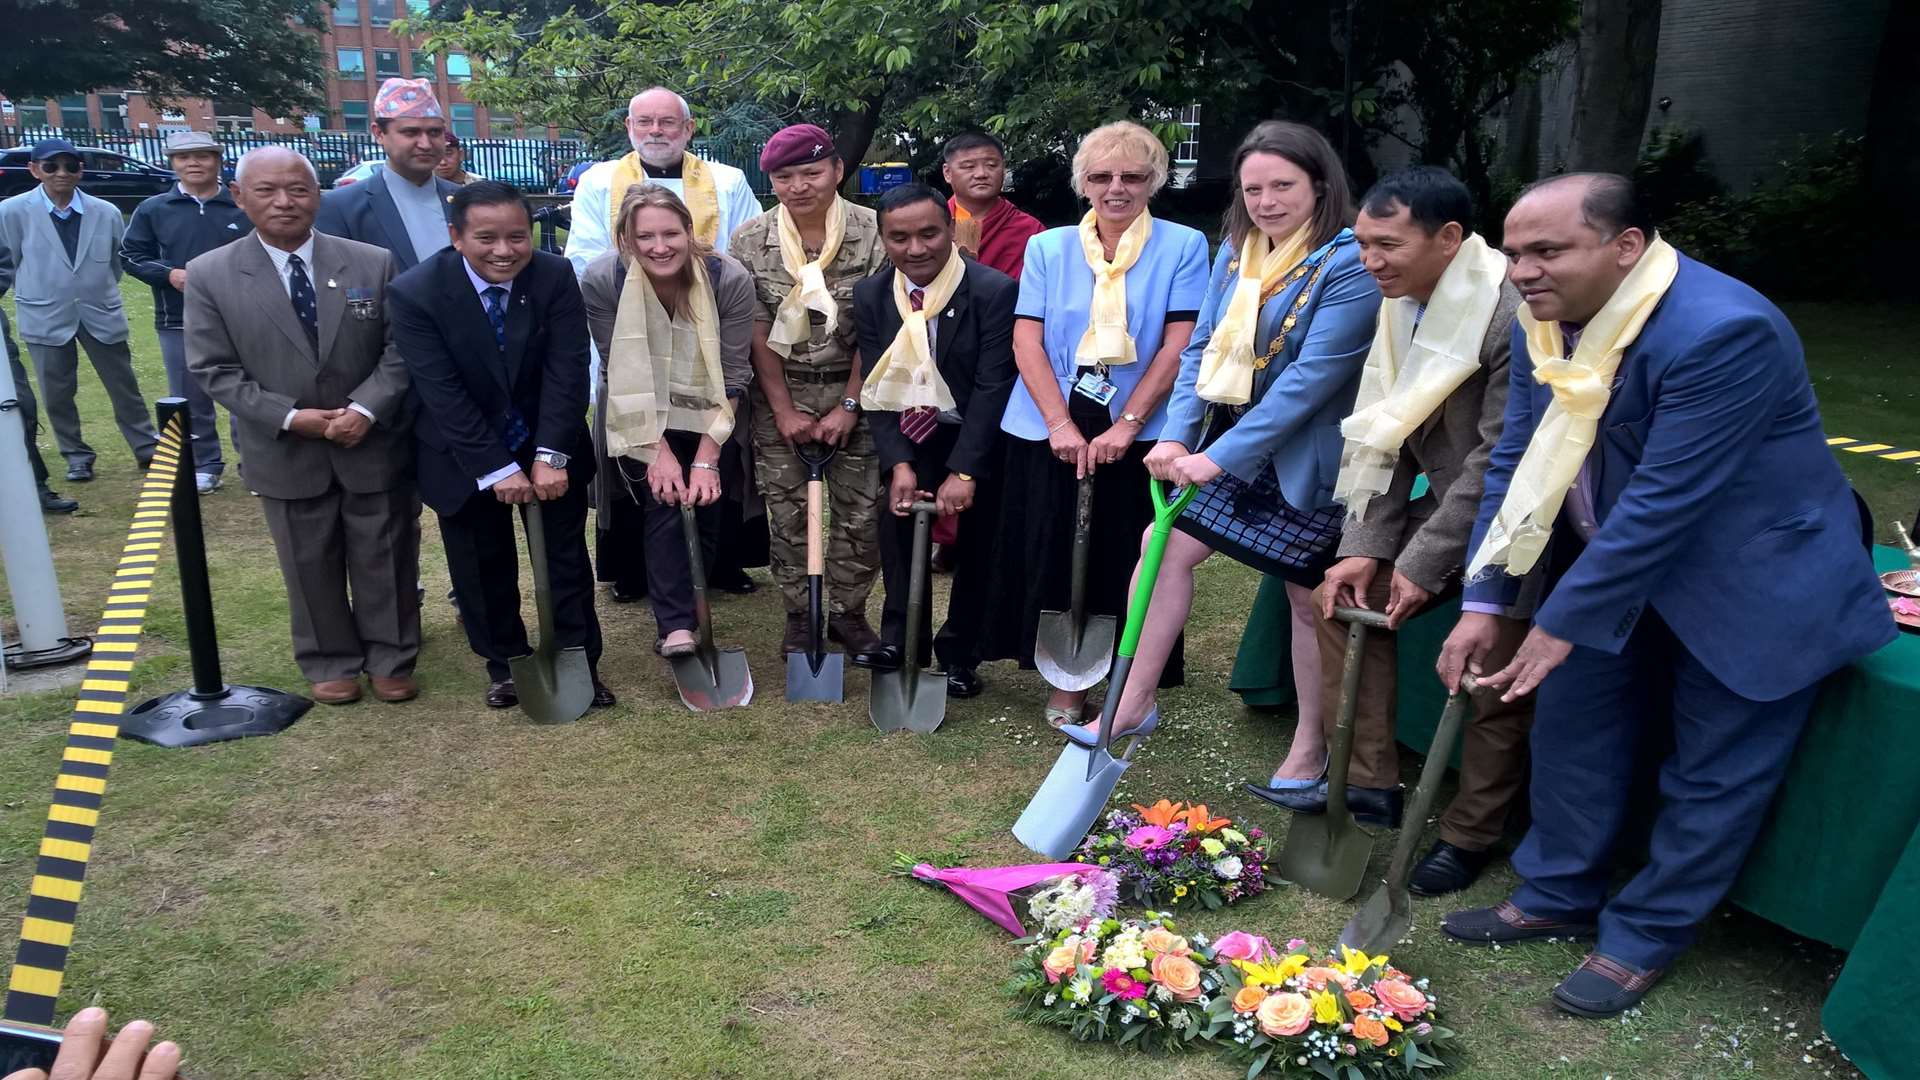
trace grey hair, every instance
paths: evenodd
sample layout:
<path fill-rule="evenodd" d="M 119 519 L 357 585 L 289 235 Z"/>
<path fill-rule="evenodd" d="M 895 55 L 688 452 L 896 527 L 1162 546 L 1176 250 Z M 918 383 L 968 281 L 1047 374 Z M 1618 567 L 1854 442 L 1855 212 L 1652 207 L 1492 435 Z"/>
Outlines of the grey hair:
<path fill-rule="evenodd" d="M 635 104 L 641 97 L 657 91 L 666 92 L 672 95 L 678 103 L 682 113 L 683 119 L 691 121 L 692 117 L 690 105 L 682 95 L 663 86 L 655 86 L 644 90 L 629 100 L 628 113 L 630 117 Z"/>
<path fill-rule="evenodd" d="M 320 186 L 316 168 L 306 156 L 289 148 L 277 145 L 267 145 L 254 148 L 241 155 L 235 166 L 234 185 L 238 186 L 244 182 L 244 176 L 250 162 L 257 157 L 271 158 L 284 154 L 297 159 L 305 168 L 316 187 Z"/>

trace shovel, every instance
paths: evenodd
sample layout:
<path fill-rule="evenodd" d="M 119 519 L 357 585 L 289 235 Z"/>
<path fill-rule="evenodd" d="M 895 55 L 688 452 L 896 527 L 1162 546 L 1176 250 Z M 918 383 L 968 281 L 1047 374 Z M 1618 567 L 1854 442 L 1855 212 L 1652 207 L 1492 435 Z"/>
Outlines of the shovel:
<path fill-rule="evenodd" d="M 1321 815 L 1295 815 L 1277 865 L 1280 875 L 1330 899 L 1345 900 L 1358 893 L 1372 849 L 1372 838 L 1358 827 L 1347 806 L 1347 785 L 1363 645 L 1369 627 L 1386 628 L 1385 614 L 1356 608 L 1335 608 L 1334 618 L 1350 624 L 1335 730 L 1329 752 L 1326 812 Z"/>
<path fill-rule="evenodd" d="M 1189 485 L 1171 504 L 1165 499 L 1160 481 L 1149 481 L 1156 519 L 1135 577 L 1138 583 L 1129 602 L 1128 617 L 1103 706 L 1098 743 L 1091 748 L 1069 743 L 1034 797 L 1013 826 L 1013 835 L 1029 848 L 1056 862 L 1073 852 L 1095 822 L 1143 737 L 1129 732 L 1127 749 L 1118 759 L 1111 754 L 1113 724 L 1142 631 L 1173 522 L 1199 490 Z"/>
<path fill-rule="evenodd" d="M 896 671 L 874 673 L 870 683 L 870 716 L 876 728 L 883 734 L 903 729 L 923 734 L 934 732 L 943 721 L 946 705 L 945 676 L 919 666 L 921 615 L 927 600 L 927 567 L 932 515 L 937 511 L 934 503 L 920 501 L 910 507 L 915 516 L 913 556 L 910 573 L 903 663 Z"/>
<path fill-rule="evenodd" d="M 1463 677 L 1460 691 L 1449 697 L 1431 745 L 1411 805 L 1407 809 L 1386 878 L 1350 920 L 1339 938 L 1340 944 L 1368 953 L 1384 952 L 1403 938 L 1413 923 L 1409 884 L 1416 848 L 1424 824 L 1448 764 L 1476 683 L 1470 675 Z"/>
<path fill-rule="evenodd" d="M 1066 612 L 1044 611 L 1040 614 L 1034 650 L 1035 666 L 1052 687 L 1064 691 L 1086 691 L 1107 676 L 1111 667 L 1115 634 L 1115 619 L 1109 615 L 1086 615 L 1086 590 L 1091 542 L 1091 518 L 1093 498 L 1093 479 L 1090 475 L 1079 481 L 1073 553 L 1070 608 Z"/>
<path fill-rule="evenodd" d="M 590 667 L 584 645 L 559 649 L 552 617 L 552 601 L 543 523 L 543 508 L 539 502 L 521 506 L 534 582 L 540 642 L 529 655 L 508 659 L 521 709 L 538 724 L 561 724 L 576 721 L 589 709 L 594 693 Z"/>
<path fill-rule="evenodd" d="M 822 626 L 824 618 L 823 590 L 824 558 L 821 537 L 823 514 L 823 469 L 836 453 L 833 447 L 814 444 L 819 456 L 812 456 L 805 447 L 795 446 L 796 453 L 809 469 L 806 518 L 809 603 L 809 645 L 806 653 L 787 653 L 787 701 L 817 701 L 837 703 L 843 701 L 844 659 L 842 654 L 825 652 Z"/>
<path fill-rule="evenodd" d="M 698 525 L 693 506 L 683 503 L 681 507 L 683 531 L 688 548 L 698 643 L 694 654 L 669 658 L 670 668 L 682 701 L 691 711 L 702 712 L 742 706 L 751 702 L 753 683 L 744 651 L 741 647 L 717 648 L 714 642 Z"/>

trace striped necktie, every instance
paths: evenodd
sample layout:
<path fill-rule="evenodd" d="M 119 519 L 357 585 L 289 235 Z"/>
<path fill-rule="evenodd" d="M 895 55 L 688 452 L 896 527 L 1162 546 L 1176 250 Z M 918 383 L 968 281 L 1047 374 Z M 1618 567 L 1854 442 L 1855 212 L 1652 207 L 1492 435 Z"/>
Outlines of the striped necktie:
<path fill-rule="evenodd" d="M 938 410 L 931 406 L 920 406 L 901 412 L 899 419 L 899 429 L 912 443 L 919 444 L 932 434 L 938 425 Z M 924 290 L 916 287 L 909 290 L 909 298 L 912 309 L 919 312 L 924 307 Z"/>
<path fill-rule="evenodd" d="M 506 326 L 504 300 L 508 290 L 498 286 L 490 286 L 482 292 L 488 317 L 492 326 L 498 349 L 504 351 L 506 342 Z"/>

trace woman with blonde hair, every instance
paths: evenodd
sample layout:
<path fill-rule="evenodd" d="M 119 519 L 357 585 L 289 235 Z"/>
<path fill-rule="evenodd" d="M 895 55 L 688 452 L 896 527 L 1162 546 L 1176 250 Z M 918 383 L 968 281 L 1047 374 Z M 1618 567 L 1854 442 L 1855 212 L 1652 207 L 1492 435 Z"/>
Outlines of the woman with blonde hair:
<path fill-rule="evenodd" d="M 720 449 L 733 430 L 735 403 L 749 383 L 754 284 L 744 266 L 695 238 L 691 213 L 677 195 L 656 184 L 636 184 L 626 191 L 617 220 L 616 247 L 588 263 L 580 282 L 590 328 L 601 359 L 594 430 L 603 465 L 596 483 L 603 552 L 637 547 L 644 552 L 647 589 L 659 631 L 654 651 L 665 657 L 688 655 L 696 647 L 690 564 L 679 517 L 682 504 L 699 508 L 704 561 L 712 562 L 717 522 L 712 505 L 721 497 Z"/>
<path fill-rule="evenodd" d="M 1090 206 L 1079 225 L 1051 229 L 1028 240 L 1016 311 L 1013 348 L 1020 375 L 1003 416 L 1002 429 L 1009 434 L 1001 519 L 993 549 L 997 583 L 987 601 L 982 659 L 1013 659 L 1031 667 L 1039 613 L 1068 608 L 1079 480 L 1091 477 L 1094 489 L 1086 605 L 1089 613 L 1123 616 L 1137 536 L 1153 517 L 1144 460 L 1159 435 L 1176 372 L 1205 295 L 1208 242 L 1194 229 L 1152 217 L 1148 203 L 1168 179 L 1169 155 L 1159 138 L 1139 124 L 1123 121 L 1102 126 L 1084 136 L 1073 159 L 1073 188 Z M 1045 712 L 1055 727 L 1081 720 L 1087 692 L 1055 690 Z M 1176 655 L 1168 683 L 1180 678 Z"/>

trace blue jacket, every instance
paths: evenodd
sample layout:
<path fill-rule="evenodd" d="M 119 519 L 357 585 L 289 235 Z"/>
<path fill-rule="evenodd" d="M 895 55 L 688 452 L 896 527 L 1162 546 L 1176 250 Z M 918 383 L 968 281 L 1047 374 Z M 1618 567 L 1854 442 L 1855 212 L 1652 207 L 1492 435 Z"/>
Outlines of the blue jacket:
<path fill-rule="evenodd" d="M 418 263 L 406 226 L 387 187 L 386 174 L 383 168 L 365 181 L 329 191 L 323 195 L 315 224 L 317 231 L 383 247 L 393 256 L 396 274 L 404 272 Z M 437 177 L 435 183 L 445 211 L 445 200 L 458 191 L 461 186 Z"/>
<path fill-rule="evenodd" d="M 1550 550 L 1541 558 L 1567 564 L 1534 616 L 1539 627 L 1574 644 L 1618 654 L 1648 606 L 1657 611 L 1684 647 L 1733 692 L 1754 701 L 1781 700 L 1892 640 L 1897 633 L 1862 537 L 1862 512 L 1825 439 L 1798 337 L 1783 313 L 1751 288 L 1683 255 L 1675 281 L 1622 360 L 1588 467 L 1593 470 L 1596 534 L 1570 562 Z M 1516 322 L 1505 430 L 1492 458 L 1470 551 L 1477 551 L 1552 391 L 1535 381 L 1523 329 Z M 1494 573 L 1468 587 L 1466 600 L 1504 603 L 1517 579 Z M 1556 547 L 1572 532 L 1565 514 L 1556 524 Z"/>
<path fill-rule="evenodd" d="M 1380 304 L 1379 288 L 1362 266 L 1354 234 L 1346 230 L 1309 258 L 1326 262 L 1316 282 L 1310 273 L 1268 301 L 1261 312 L 1257 338 L 1263 353 L 1302 290 L 1312 281 L 1315 291 L 1282 349 L 1264 369 L 1255 372 L 1251 405 L 1232 428 L 1205 449 L 1210 459 L 1227 472 L 1252 483 L 1263 466 L 1275 470 L 1283 497 L 1297 509 L 1310 510 L 1331 505 L 1344 443 L 1339 424 L 1352 410 Z M 1197 373 L 1215 321 L 1224 312 L 1237 271 L 1235 249 L 1223 243 L 1191 341 L 1183 354 L 1160 437 L 1196 450 L 1209 404 L 1196 395 Z"/>
<path fill-rule="evenodd" d="M 152 287 L 156 329 L 175 330 L 183 329 L 184 295 L 170 283 L 170 271 L 183 268 L 193 259 L 253 232 L 253 226 L 225 186 L 204 203 L 187 194 L 178 185 L 141 202 L 130 217 L 120 248 L 120 258 L 127 272 Z"/>

